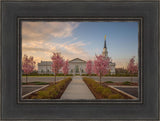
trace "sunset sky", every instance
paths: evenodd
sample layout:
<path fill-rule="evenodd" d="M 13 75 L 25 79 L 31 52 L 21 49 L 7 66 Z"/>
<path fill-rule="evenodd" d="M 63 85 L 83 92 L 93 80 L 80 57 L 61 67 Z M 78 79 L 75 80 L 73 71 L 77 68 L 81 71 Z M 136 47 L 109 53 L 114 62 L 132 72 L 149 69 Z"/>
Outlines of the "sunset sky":
<path fill-rule="evenodd" d="M 88 59 L 94 60 L 96 54 L 101 54 L 104 46 L 104 36 L 106 35 L 108 54 L 112 59 L 112 62 L 116 62 L 116 68 L 122 67 L 126 68 L 128 62 L 131 57 L 135 56 L 137 63 L 138 55 L 138 22 L 28 22 L 22 22 L 22 57 L 25 53 L 29 56 L 33 56 L 37 64 L 40 60 L 47 61 L 51 61 L 52 52 L 60 52 L 63 57 L 70 60 L 75 58 L 79 58 L 85 60 L 90 60 Z"/>

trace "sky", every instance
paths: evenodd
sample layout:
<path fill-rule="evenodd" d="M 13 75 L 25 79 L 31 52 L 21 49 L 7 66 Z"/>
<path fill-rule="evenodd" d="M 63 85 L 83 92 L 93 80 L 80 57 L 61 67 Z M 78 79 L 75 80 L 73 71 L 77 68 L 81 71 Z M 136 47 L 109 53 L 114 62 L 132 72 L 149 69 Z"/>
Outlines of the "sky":
<path fill-rule="evenodd" d="M 101 54 L 104 46 L 104 37 L 106 34 L 106 41 L 108 53 L 109 56 L 112 60 L 112 62 L 116 63 L 116 68 L 126 68 L 129 61 L 135 55 L 136 64 L 138 59 L 138 22 L 54 22 L 50 22 L 40 21 L 42 22 L 34 21 L 36 22 L 30 21 L 23 21 L 22 24 L 22 58 L 25 54 L 29 56 L 33 56 L 37 64 L 42 60 L 45 61 L 51 61 L 52 52 L 60 52 L 64 59 L 71 60 L 75 58 L 79 58 L 85 60 L 85 61 L 90 60 L 94 60 L 96 55 Z"/>

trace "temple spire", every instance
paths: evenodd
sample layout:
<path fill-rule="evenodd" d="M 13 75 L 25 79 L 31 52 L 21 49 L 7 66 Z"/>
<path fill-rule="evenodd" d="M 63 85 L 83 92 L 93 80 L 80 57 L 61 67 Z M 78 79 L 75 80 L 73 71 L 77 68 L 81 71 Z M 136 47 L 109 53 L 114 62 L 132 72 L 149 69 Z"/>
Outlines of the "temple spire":
<path fill-rule="evenodd" d="M 104 42 L 104 48 L 106 48 L 106 34 L 104 38 L 105 39 Z"/>
<path fill-rule="evenodd" d="M 108 53 L 106 43 L 106 34 L 104 37 L 105 41 L 104 39 L 104 46 L 102 54 L 103 56 L 108 57 Z"/>

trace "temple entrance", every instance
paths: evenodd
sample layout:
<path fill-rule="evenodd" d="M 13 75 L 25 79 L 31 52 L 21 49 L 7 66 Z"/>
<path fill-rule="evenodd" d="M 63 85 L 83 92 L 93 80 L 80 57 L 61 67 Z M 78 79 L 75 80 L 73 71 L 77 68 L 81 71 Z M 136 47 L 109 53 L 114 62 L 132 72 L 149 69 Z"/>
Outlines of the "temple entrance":
<path fill-rule="evenodd" d="M 81 75 L 85 73 L 85 66 L 86 62 L 85 61 L 78 58 L 77 58 L 75 59 L 74 59 L 70 61 L 69 62 L 70 67 L 68 68 L 70 68 L 69 73 L 75 75 Z"/>
<path fill-rule="evenodd" d="M 77 64 L 75 67 L 75 73 L 78 74 L 79 74 L 79 66 Z"/>
<path fill-rule="evenodd" d="M 79 65 L 75 65 L 75 75 L 81 75 L 81 69 Z"/>

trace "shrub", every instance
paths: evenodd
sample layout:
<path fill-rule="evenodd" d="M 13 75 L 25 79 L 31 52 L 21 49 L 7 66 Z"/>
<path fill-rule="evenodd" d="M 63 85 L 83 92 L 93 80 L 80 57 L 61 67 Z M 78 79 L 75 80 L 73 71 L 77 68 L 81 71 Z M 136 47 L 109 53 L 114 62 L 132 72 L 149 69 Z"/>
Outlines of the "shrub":
<path fill-rule="evenodd" d="M 107 81 L 104 83 L 114 83 L 111 81 Z"/>
<path fill-rule="evenodd" d="M 49 93 L 51 92 L 47 91 L 39 91 L 38 94 L 38 99 L 46 99 L 50 96 Z"/>
<path fill-rule="evenodd" d="M 138 75 L 139 74 L 135 74 L 123 73 L 117 73 L 115 74 L 106 74 L 105 76 L 120 77 L 131 77 L 132 76 L 137 77 Z"/>
<path fill-rule="evenodd" d="M 68 74 L 65 76 L 73 76 L 73 74 Z"/>
<path fill-rule="evenodd" d="M 91 74 L 91 76 L 98 76 L 95 74 Z"/>
<path fill-rule="evenodd" d="M 76 76 L 80 76 L 80 74 L 75 74 Z"/>
<path fill-rule="evenodd" d="M 123 99 L 123 96 L 119 94 L 111 94 L 113 95 L 109 95 L 108 98 L 109 99 Z"/>
<path fill-rule="evenodd" d="M 96 91 L 96 92 L 101 93 L 103 92 L 104 88 L 102 86 L 97 86 Z"/>
<path fill-rule="evenodd" d="M 121 84 L 125 85 L 131 85 L 131 82 L 127 81 L 126 81 Z"/>
<path fill-rule="evenodd" d="M 82 74 L 82 76 L 88 76 L 88 74 Z"/>
<path fill-rule="evenodd" d="M 64 74 L 62 73 L 58 73 L 60 74 L 56 74 L 56 76 L 64 76 Z"/>
<path fill-rule="evenodd" d="M 102 93 L 102 95 L 106 98 L 112 93 L 110 89 L 109 88 L 105 88 Z"/>

